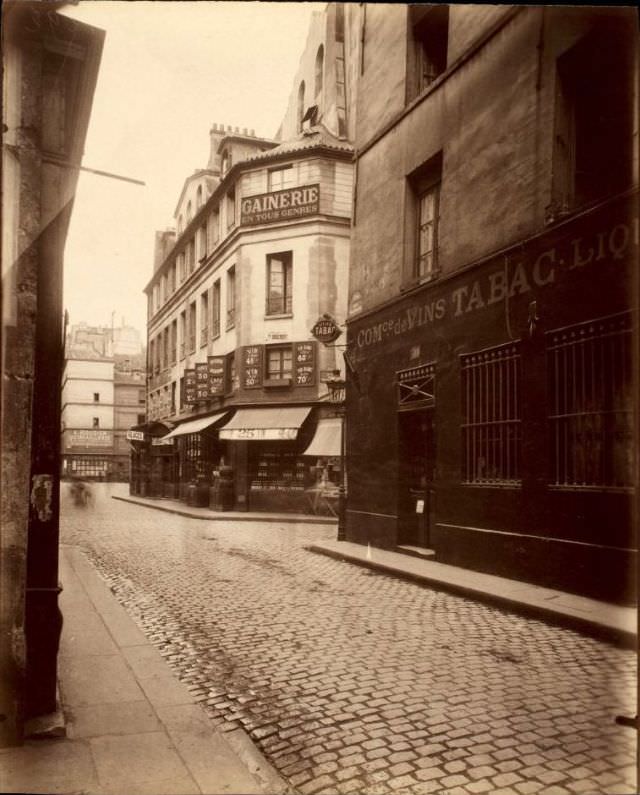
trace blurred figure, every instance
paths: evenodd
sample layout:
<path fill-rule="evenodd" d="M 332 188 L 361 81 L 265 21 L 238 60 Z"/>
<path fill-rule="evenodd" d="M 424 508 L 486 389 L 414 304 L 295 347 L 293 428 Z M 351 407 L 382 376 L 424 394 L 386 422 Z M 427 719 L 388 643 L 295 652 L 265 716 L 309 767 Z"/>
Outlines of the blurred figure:
<path fill-rule="evenodd" d="M 85 482 L 80 479 L 75 479 L 70 486 L 70 492 L 75 505 L 81 507 L 86 507 L 93 503 L 93 496 L 92 491 L 88 483 Z"/>

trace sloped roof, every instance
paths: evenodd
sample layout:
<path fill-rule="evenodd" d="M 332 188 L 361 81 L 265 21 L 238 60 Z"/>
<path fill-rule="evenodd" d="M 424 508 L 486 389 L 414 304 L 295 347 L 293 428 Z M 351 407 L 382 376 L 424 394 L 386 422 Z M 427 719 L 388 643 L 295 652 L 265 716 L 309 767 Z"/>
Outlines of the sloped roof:
<path fill-rule="evenodd" d="M 308 131 L 300 134 L 295 138 L 287 141 L 268 151 L 246 158 L 242 163 L 248 163 L 275 158 L 279 156 L 291 154 L 321 147 L 327 149 L 351 154 L 354 150 L 350 143 L 345 139 L 336 138 L 323 124 L 317 124 Z"/>

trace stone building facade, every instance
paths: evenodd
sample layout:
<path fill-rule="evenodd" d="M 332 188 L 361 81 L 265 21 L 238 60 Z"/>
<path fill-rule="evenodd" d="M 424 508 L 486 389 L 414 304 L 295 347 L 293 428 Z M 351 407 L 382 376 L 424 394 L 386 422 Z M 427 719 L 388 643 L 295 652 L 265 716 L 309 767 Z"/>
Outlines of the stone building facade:
<path fill-rule="evenodd" d="M 361 63 L 356 102 L 356 175 L 349 290 L 348 343 L 357 376 L 348 382 L 348 540 L 431 556 L 440 561 L 614 601 L 634 599 L 636 562 L 635 518 L 637 462 L 638 83 L 637 16 L 626 8 L 471 6 L 394 6 L 374 4 L 358 19 Z"/>

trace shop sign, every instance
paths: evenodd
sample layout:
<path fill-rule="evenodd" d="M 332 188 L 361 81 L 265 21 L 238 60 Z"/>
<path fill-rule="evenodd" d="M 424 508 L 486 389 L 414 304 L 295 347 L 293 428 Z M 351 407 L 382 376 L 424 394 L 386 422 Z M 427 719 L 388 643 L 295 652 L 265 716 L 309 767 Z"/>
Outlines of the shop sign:
<path fill-rule="evenodd" d="M 315 384 L 315 343 L 311 342 L 300 342 L 295 344 L 295 382 L 296 386 L 310 386 Z"/>
<path fill-rule="evenodd" d="M 256 346 L 247 346 L 242 349 L 242 375 L 244 387 L 249 388 L 261 387 L 263 380 L 263 368 L 262 347 L 258 345 Z"/>
<path fill-rule="evenodd" d="M 198 399 L 196 394 L 197 390 L 196 373 L 195 369 L 185 369 L 184 373 L 185 385 L 185 399 L 186 403 L 195 403 Z"/>
<path fill-rule="evenodd" d="M 225 357 L 221 356 L 209 356 L 207 362 L 209 396 L 219 396 L 224 394 L 225 378 Z"/>
<path fill-rule="evenodd" d="M 173 446 L 174 442 L 174 439 L 153 438 L 151 442 L 152 446 Z"/>
<path fill-rule="evenodd" d="M 248 225 L 268 223 L 299 218 L 319 213 L 319 204 L 320 188 L 319 183 L 246 197 L 241 200 L 241 224 Z"/>
<path fill-rule="evenodd" d="M 401 336 L 418 328 L 437 324 L 450 317 L 456 318 L 481 311 L 495 304 L 525 295 L 535 298 L 537 291 L 552 285 L 583 268 L 598 268 L 598 263 L 625 262 L 632 248 L 637 248 L 639 241 L 639 221 L 635 218 L 631 224 L 620 223 L 580 236 L 565 239 L 535 255 L 509 262 L 504 259 L 499 268 L 475 279 L 470 279 L 450 290 L 444 296 L 410 306 L 358 331 L 355 344 L 361 349 L 376 345 L 396 336 Z"/>
<path fill-rule="evenodd" d="M 311 333 L 315 339 L 324 344 L 328 344 L 333 342 L 340 336 L 342 332 L 333 318 L 329 314 L 325 314 L 317 320 L 311 331 Z"/>
<path fill-rule="evenodd" d="M 196 363 L 195 367 L 196 385 L 196 400 L 201 401 L 206 401 L 209 396 L 209 382 L 208 365 L 207 361 L 202 363 Z"/>
<path fill-rule="evenodd" d="M 271 429 L 265 428 L 249 429 L 251 428 L 223 429 L 219 430 L 219 438 L 230 440 L 293 440 L 297 438 L 298 428 L 275 428 Z"/>
<path fill-rule="evenodd" d="M 136 430 L 126 430 L 126 439 L 130 441 L 144 441 L 144 432 Z"/>
<path fill-rule="evenodd" d="M 71 430 L 67 438 L 69 447 L 110 447 L 113 443 L 112 432 L 105 430 Z"/>

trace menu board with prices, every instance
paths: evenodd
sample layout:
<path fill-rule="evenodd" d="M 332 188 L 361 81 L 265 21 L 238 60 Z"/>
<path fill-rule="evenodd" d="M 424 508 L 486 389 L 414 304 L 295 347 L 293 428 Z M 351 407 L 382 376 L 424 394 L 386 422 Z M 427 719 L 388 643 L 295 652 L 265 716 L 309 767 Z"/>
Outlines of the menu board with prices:
<path fill-rule="evenodd" d="M 262 346 L 257 345 L 253 346 L 247 346 L 243 348 L 242 355 L 242 370 L 243 386 L 246 388 L 253 388 L 262 386 L 263 380 L 263 350 Z"/>
<path fill-rule="evenodd" d="M 295 344 L 295 386 L 311 386 L 315 384 L 315 370 L 316 366 L 315 361 L 316 342 L 300 342 Z"/>
<path fill-rule="evenodd" d="M 208 386 L 209 396 L 219 396 L 224 394 L 225 388 L 225 356 L 209 356 L 207 361 L 208 377 Z"/>
<path fill-rule="evenodd" d="M 196 399 L 199 401 L 206 401 L 209 396 L 209 381 L 208 366 L 206 362 L 202 363 L 196 363 L 195 367 L 196 379 Z"/>
<path fill-rule="evenodd" d="M 196 373 L 195 369 L 185 369 L 184 373 L 185 395 L 185 402 L 191 404 L 196 402 L 197 398 L 197 390 Z"/>

